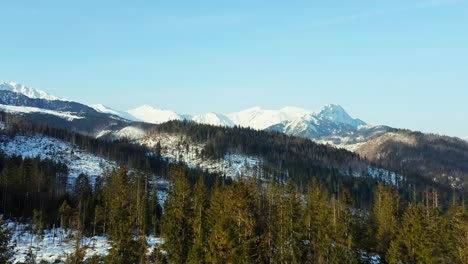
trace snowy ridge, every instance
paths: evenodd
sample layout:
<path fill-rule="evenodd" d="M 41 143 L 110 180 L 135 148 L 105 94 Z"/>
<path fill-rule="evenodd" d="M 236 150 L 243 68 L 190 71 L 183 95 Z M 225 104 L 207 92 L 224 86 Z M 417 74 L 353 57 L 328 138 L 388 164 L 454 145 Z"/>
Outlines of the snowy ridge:
<path fill-rule="evenodd" d="M 255 129 L 262 130 L 285 121 L 291 121 L 304 116 L 313 112 L 304 109 L 293 107 L 286 107 L 279 110 L 271 110 L 263 109 L 259 107 L 255 107 L 239 112 L 227 115 L 234 124 L 244 127 L 249 127 Z"/>
<path fill-rule="evenodd" d="M 50 159 L 59 162 L 65 163 L 69 169 L 69 183 L 73 184 L 76 177 L 83 173 L 91 177 L 96 177 L 101 176 L 104 172 L 118 166 L 114 163 L 104 159 L 83 151 L 69 144 L 57 139 L 41 135 L 27 136 L 18 135 L 13 138 L 1 137 L 0 148 L 8 155 L 20 155 L 33 158 L 38 156 L 41 159 Z"/>
<path fill-rule="evenodd" d="M 21 84 L 13 82 L 1 82 L 0 85 L 0 90 L 5 90 L 23 94 L 24 95 L 30 98 L 37 99 L 53 100 L 57 100 L 66 101 L 66 100 L 53 96 L 41 90 L 30 87 L 25 86 Z"/>
<path fill-rule="evenodd" d="M 102 105 L 96 105 L 90 106 L 100 112 L 116 115 L 129 119 L 128 114 L 134 119 L 150 123 L 158 124 L 173 120 L 190 120 L 196 123 L 230 127 L 235 126 L 248 127 L 259 130 L 263 130 L 276 125 L 284 123 L 290 127 L 299 125 L 299 122 L 308 122 L 315 125 L 319 124 L 321 120 L 326 120 L 333 123 L 350 125 L 356 127 L 366 125 L 364 122 L 358 119 L 353 119 L 341 106 L 329 104 L 320 111 L 316 112 L 296 107 L 285 107 L 278 110 L 266 109 L 255 107 L 238 112 L 229 114 L 224 114 L 212 112 L 203 114 L 191 115 L 186 115 L 180 114 L 174 111 L 158 109 L 151 106 L 146 105 L 124 112 L 111 109 Z M 306 128 L 311 128 L 310 123 Z M 287 124 L 290 122 L 297 124 Z"/>
<path fill-rule="evenodd" d="M 6 112 L 11 113 L 37 113 L 53 115 L 67 120 L 72 121 L 76 119 L 81 119 L 84 117 L 79 116 L 74 113 L 69 112 L 65 112 L 50 110 L 39 108 L 34 107 L 18 106 L 6 105 L 0 104 L 0 109 Z"/>
<path fill-rule="evenodd" d="M 223 114 L 211 113 L 206 113 L 208 114 L 204 114 L 194 115 L 191 119 L 191 120 L 197 123 L 218 126 L 226 126 L 231 127 L 235 125 L 230 118 Z"/>
<path fill-rule="evenodd" d="M 96 104 L 94 105 L 89 105 L 89 106 L 98 112 L 118 116 L 131 121 L 142 121 L 140 120 L 139 120 L 130 114 L 126 112 L 113 109 L 109 107 L 105 106 L 101 104 Z"/>
<path fill-rule="evenodd" d="M 174 111 L 158 109 L 151 106 L 145 105 L 128 111 L 127 112 L 135 118 L 142 121 L 150 123 L 158 124 L 173 120 L 182 120 L 183 118 L 182 116 L 175 112 Z"/>

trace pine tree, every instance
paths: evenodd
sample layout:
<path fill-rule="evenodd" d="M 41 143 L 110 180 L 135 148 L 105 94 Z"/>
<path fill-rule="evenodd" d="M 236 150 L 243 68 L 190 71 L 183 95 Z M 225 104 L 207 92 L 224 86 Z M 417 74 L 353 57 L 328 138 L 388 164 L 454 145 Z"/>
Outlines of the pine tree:
<path fill-rule="evenodd" d="M 373 212 L 373 216 L 376 227 L 376 232 L 375 237 L 377 240 L 377 250 L 382 256 L 386 253 L 390 246 L 391 241 L 395 239 L 397 233 L 399 220 L 399 216 L 401 209 L 401 201 L 398 192 L 395 188 L 391 187 L 386 187 L 382 185 L 379 185 L 375 193 Z"/>
<path fill-rule="evenodd" d="M 193 236 L 192 229 L 190 222 L 192 215 L 191 208 L 192 210 L 190 187 L 185 172 L 176 168 L 171 173 L 172 183 L 173 183 L 169 192 L 165 206 L 165 212 L 163 234 L 166 241 L 164 246 L 168 253 L 170 261 L 174 263 L 186 263 L 189 251 L 192 246 Z"/>
<path fill-rule="evenodd" d="M 314 183 L 309 186 L 308 191 L 306 218 L 307 233 L 306 237 L 309 242 L 310 250 L 309 255 L 310 253 L 311 262 L 316 263 L 328 263 L 328 257 L 330 253 L 330 247 L 332 246 L 330 222 L 331 216 L 331 211 L 328 202 L 328 194 L 322 190 L 322 189 L 318 184 Z"/>
<path fill-rule="evenodd" d="M 109 209 L 109 232 L 112 243 L 112 247 L 106 259 L 108 263 L 122 264 L 133 263 L 138 263 L 138 243 L 133 240 L 133 232 L 136 228 L 135 203 L 131 195 L 129 178 L 126 170 L 123 166 L 119 171 L 114 172 L 109 180 L 106 191 L 106 198 Z"/>
<path fill-rule="evenodd" d="M 235 246 L 230 238 L 234 237 L 233 236 L 232 224 L 228 215 L 229 214 L 226 207 L 225 187 L 216 182 L 210 198 L 210 205 L 207 214 L 208 230 L 209 230 L 207 259 L 209 263 L 228 263 L 231 259 L 231 254 Z"/>
<path fill-rule="evenodd" d="M 202 176 L 197 182 L 195 186 L 194 192 L 193 215 L 192 227 L 193 231 L 193 236 L 194 238 L 192 247 L 189 253 L 187 263 L 206 263 L 206 255 L 207 247 L 206 249 L 207 237 L 207 221 L 206 217 L 207 203 L 207 190 L 205 186 L 204 179 Z"/>
<path fill-rule="evenodd" d="M 279 262 L 284 263 L 301 263 L 304 255 L 305 249 L 303 242 L 304 235 L 303 230 L 304 230 L 303 215 L 300 197 L 291 181 L 289 181 L 286 186 L 282 188 L 282 193 L 280 198 L 279 215 L 279 221 L 277 227 L 278 228 L 277 235 L 278 246 Z"/>
<path fill-rule="evenodd" d="M 391 263 L 431 263 L 435 258 L 436 245 L 435 240 L 434 233 L 430 230 L 425 207 L 421 205 L 410 204 L 406 209 L 402 221 L 402 226 L 395 240 L 392 241 L 388 252 L 386 258 Z"/>
<path fill-rule="evenodd" d="M 449 244 L 451 249 L 451 254 L 453 258 L 456 263 L 468 263 L 468 212 L 462 207 L 455 207 L 450 209 L 449 214 L 449 223 L 450 225 L 448 229 L 450 236 L 450 240 Z"/>

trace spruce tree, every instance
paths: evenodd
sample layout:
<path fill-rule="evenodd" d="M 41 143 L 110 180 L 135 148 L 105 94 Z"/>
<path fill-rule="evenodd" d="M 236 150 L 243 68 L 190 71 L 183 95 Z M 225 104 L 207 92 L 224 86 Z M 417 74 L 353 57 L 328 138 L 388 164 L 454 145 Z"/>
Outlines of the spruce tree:
<path fill-rule="evenodd" d="M 132 198 L 130 187 L 130 180 L 126 170 L 123 166 L 119 171 L 115 171 L 111 176 L 108 183 L 106 191 L 106 198 L 108 206 L 109 216 L 109 226 L 108 230 L 112 241 L 112 247 L 106 260 L 109 263 L 121 264 L 134 263 L 138 263 L 138 243 L 133 240 L 133 233 L 136 229 L 135 202 Z"/>
<path fill-rule="evenodd" d="M 195 186 L 194 190 L 193 213 L 192 227 L 193 231 L 193 236 L 194 238 L 192 247 L 189 253 L 187 263 L 206 263 L 206 253 L 207 249 L 206 245 L 207 241 L 207 218 L 206 214 L 207 206 L 207 190 L 205 186 L 204 179 L 203 177 L 200 177 Z"/>
<path fill-rule="evenodd" d="M 332 245 L 332 237 L 330 225 L 331 215 L 331 211 L 328 202 L 328 194 L 322 190 L 322 189 L 317 183 L 312 183 L 308 189 L 306 216 L 306 228 L 307 232 L 306 237 L 309 243 L 309 254 L 312 263 L 328 263 L 328 257 L 330 253 L 330 248 Z"/>
<path fill-rule="evenodd" d="M 400 197 L 397 190 L 392 187 L 386 187 L 382 185 L 379 185 L 375 193 L 373 212 L 373 218 L 375 223 L 376 229 L 375 237 L 377 241 L 377 252 L 383 255 L 386 253 L 390 246 L 391 241 L 395 239 L 397 233 L 400 213 L 402 208 Z"/>
<path fill-rule="evenodd" d="M 192 208 L 190 186 L 184 171 L 175 168 L 171 173 L 172 185 L 169 191 L 165 207 L 165 211 L 163 233 L 165 240 L 164 246 L 168 253 L 170 261 L 174 263 L 186 263 L 189 251 L 192 246 L 193 236 L 192 228 L 190 220 L 192 216 Z"/>

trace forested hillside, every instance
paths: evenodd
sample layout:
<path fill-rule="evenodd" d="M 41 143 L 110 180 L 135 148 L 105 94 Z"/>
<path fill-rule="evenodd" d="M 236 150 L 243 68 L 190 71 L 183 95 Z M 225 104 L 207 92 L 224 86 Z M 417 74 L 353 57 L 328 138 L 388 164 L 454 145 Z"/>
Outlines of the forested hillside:
<path fill-rule="evenodd" d="M 404 175 L 413 175 L 418 178 L 427 179 L 455 188 L 464 192 L 468 191 L 468 143 L 460 139 L 432 134 L 426 134 L 404 130 L 399 130 L 376 137 L 359 147 L 356 152 L 362 156 L 381 166 L 400 173 Z"/>
<path fill-rule="evenodd" d="M 106 252 L 85 257 L 91 246 L 78 243 L 73 254 L 62 257 L 73 263 L 81 263 L 86 259 L 92 263 L 222 263 L 358 263 L 400 262 L 419 263 L 429 262 L 466 263 L 468 224 L 464 193 L 427 181 L 414 181 L 419 178 L 395 178 L 389 181 L 383 169 L 375 169 L 381 174 L 369 172 L 369 167 L 377 166 L 351 152 L 274 132 L 259 131 L 237 127 L 227 128 L 175 121 L 159 125 L 149 132 L 149 137 L 162 133 L 174 134 L 187 139 L 183 147 L 197 142 L 205 145 L 198 155 L 208 159 L 222 159 L 226 153 L 238 152 L 262 157 L 263 177 L 256 175 L 233 179 L 160 157 L 161 149 L 145 147 L 129 140 L 101 140 L 63 129 L 37 124 L 4 113 L 0 117 L 4 125 L 1 133 L 6 137 L 21 135 L 41 135 L 56 138 L 122 165 L 92 180 L 88 175 L 79 175 L 69 187 L 68 167 L 58 162 L 15 156 L 0 155 L 1 213 L 10 219 L 33 224 L 30 231 L 40 236 L 45 230 L 59 227 L 65 230 L 75 230 L 73 237 L 79 241 L 88 236 L 107 235 L 113 247 Z M 148 238 L 157 236 L 165 242 L 149 247 Z M 161 177 L 170 181 L 162 190 L 158 181 Z M 32 250 L 27 259 L 37 259 Z M 9 239 L 6 231 L 4 239 Z"/>

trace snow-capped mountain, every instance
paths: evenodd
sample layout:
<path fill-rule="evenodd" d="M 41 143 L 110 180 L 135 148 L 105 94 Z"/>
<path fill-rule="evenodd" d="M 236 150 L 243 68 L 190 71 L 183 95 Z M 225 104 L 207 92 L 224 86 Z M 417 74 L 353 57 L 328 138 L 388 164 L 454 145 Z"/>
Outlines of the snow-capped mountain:
<path fill-rule="evenodd" d="M 66 100 L 56 97 L 45 92 L 41 90 L 30 87 L 25 86 L 21 84 L 13 82 L 1 82 L 0 85 L 0 90 L 2 90 L 11 91 L 16 93 L 20 93 L 30 98 L 35 99 L 56 100 L 66 101 Z"/>
<path fill-rule="evenodd" d="M 86 105 L 76 102 L 60 99 L 45 92 L 16 83 L 1 83 L 0 96 L 0 111 L 23 117 L 35 123 L 47 124 L 47 125 L 83 133 L 89 135 L 96 135 L 105 130 L 117 130 L 127 126 L 130 121 L 117 115 L 112 115 L 108 113 L 101 113 Z"/>
<path fill-rule="evenodd" d="M 218 126 L 226 126 L 231 127 L 235 125 L 231 119 L 227 116 L 223 114 L 220 114 L 212 112 L 211 113 L 201 114 L 195 115 L 191 117 L 191 120 L 197 123 Z"/>
<path fill-rule="evenodd" d="M 281 123 L 285 121 L 291 121 L 312 113 L 313 112 L 301 108 L 293 107 L 287 107 L 277 110 L 273 110 L 263 109 L 259 107 L 255 107 L 246 110 L 231 114 L 227 115 L 232 122 L 233 123 L 242 127 L 249 127 L 255 129 L 261 130 L 266 129 L 274 125 Z"/>
<path fill-rule="evenodd" d="M 165 110 L 146 105 L 127 111 L 122 111 L 100 104 L 88 106 L 75 102 L 62 100 L 43 91 L 10 82 L 0 84 L 0 110 L 11 113 L 19 114 L 28 117 L 34 121 L 46 122 L 52 125 L 84 132 L 98 137 L 119 138 L 117 137 L 140 138 L 148 126 L 174 120 L 188 120 L 202 124 L 231 127 L 235 126 L 246 127 L 258 130 L 273 130 L 293 136 L 305 137 L 316 141 L 330 143 L 337 145 L 358 143 L 367 140 L 369 136 L 373 136 L 377 133 L 383 133 L 387 130 L 385 126 L 370 131 L 373 127 L 358 119 L 351 117 L 340 105 L 328 104 L 318 111 L 289 106 L 279 109 L 265 109 L 256 107 L 233 113 L 225 114 L 213 112 L 193 115 L 181 114 L 171 110 Z M 133 127 L 131 122 L 143 122 Z"/>
<path fill-rule="evenodd" d="M 126 112 L 131 115 L 138 120 L 140 120 L 149 123 L 158 124 L 173 120 L 184 120 L 183 116 L 175 112 L 170 110 L 166 110 L 158 109 L 148 105 L 144 105 Z"/>
<path fill-rule="evenodd" d="M 362 120 L 351 117 L 341 106 L 334 104 L 328 104 L 318 111 L 314 111 L 296 107 L 285 107 L 277 110 L 255 107 L 238 112 L 229 114 L 224 114 L 211 112 L 206 114 L 188 115 L 180 114 L 174 111 L 157 109 L 151 106 L 145 105 L 127 112 L 119 111 L 100 105 L 94 105 L 93 108 L 99 112 L 113 114 L 129 120 L 140 121 L 149 123 L 158 124 L 173 120 L 190 120 L 197 123 L 210 125 L 231 127 L 235 126 L 246 127 L 258 130 L 271 130 L 280 132 L 288 135 L 308 138 L 319 142 L 337 145 L 347 145 L 360 143 L 365 141 L 369 138 L 388 131 L 389 127 L 381 126 L 375 127 L 367 124 Z"/>
<path fill-rule="evenodd" d="M 322 108 L 320 112 L 314 115 L 318 120 L 326 120 L 334 123 L 341 124 L 345 124 L 350 125 L 354 127 L 363 126 L 367 124 L 364 121 L 357 119 L 352 118 L 341 106 L 333 104 L 329 104 Z"/>

